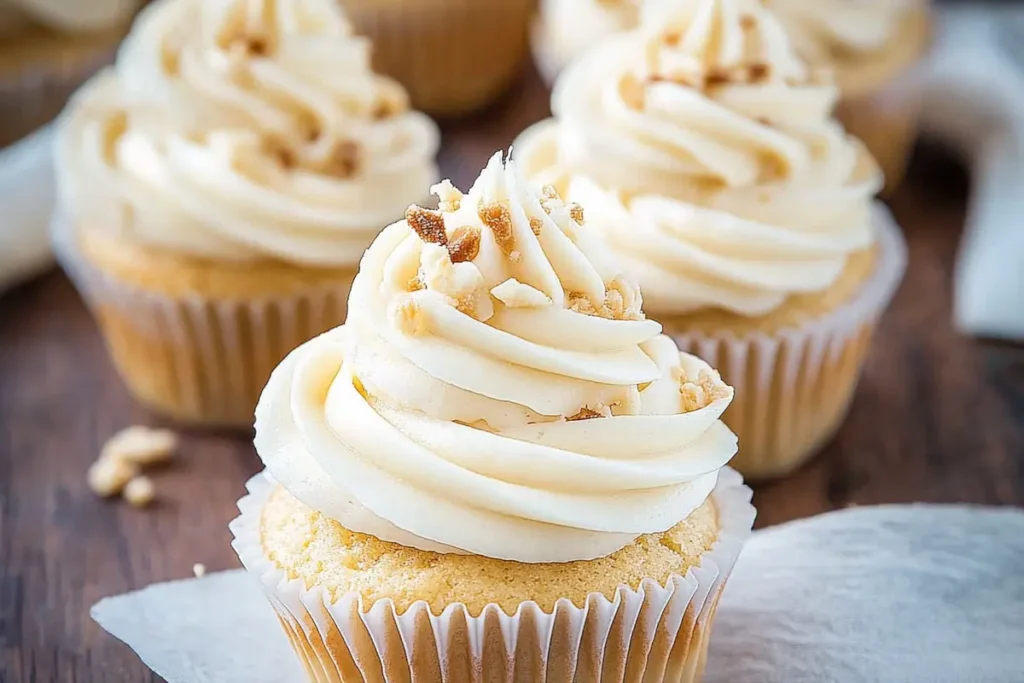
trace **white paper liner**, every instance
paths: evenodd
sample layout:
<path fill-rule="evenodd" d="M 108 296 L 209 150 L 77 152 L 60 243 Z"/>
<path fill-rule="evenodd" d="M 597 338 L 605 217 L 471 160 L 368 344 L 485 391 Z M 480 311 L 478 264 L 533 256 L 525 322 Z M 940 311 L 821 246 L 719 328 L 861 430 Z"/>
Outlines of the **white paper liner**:
<path fill-rule="evenodd" d="M 55 256 L 97 318 L 114 361 L 133 396 L 155 410 L 180 421 L 208 426 L 251 428 L 256 401 L 271 372 L 291 350 L 319 334 L 344 322 L 350 282 L 315 288 L 297 295 L 236 300 L 212 300 L 196 295 L 179 298 L 147 290 L 121 280 L 93 265 L 78 250 L 72 222 L 58 213 L 50 224 Z M 105 324 L 101 312 L 116 312 L 123 321 L 130 321 L 132 332 L 124 335 Z"/>
<path fill-rule="evenodd" d="M 646 578 L 637 590 L 621 585 L 612 601 L 595 592 L 581 609 L 565 598 L 558 601 L 550 614 L 533 602 L 522 603 L 513 615 L 506 615 L 497 604 L 489 604 L 475 617 L 464 604 L 449 604 L 440 615 L 432 615 L 427 602 L 419 601 L 400 614 L 391 599 L 365 605 L 358 594 L 348 594 L 332 604 L 324 588 L 307 589 L 301 579 L 291 579 L 264 555 L 260 540 L 260 514 L 275 482 L 263 473 L 247 482 L 248 495 L 237 503 L 242 514 L 231 523 L 233 546 L 246 569 L 258 578 L 313 681 L 368 680 L 462 681 L 505 680 L 585 681 L 668 680 L 690 683 L 699 680 L 705 661 L 710 627 L 721 591 L 750 532 L 755 516 L 750 490 L 735 471 L 724 468 L 712 496 L 718 514 L 719 534 L 717 542 L 685 576 L 673 575 L 663 585 Z"/>
<path fill-rule="evenodd" d="M 832 437 L 847 414 L 872 331 L 897 290 L 907 267 L 907 251 L 902 232 L 887 208 L 877 203 L 874 208 L 878 253 L 875 270 L 852 300 L 799 328 L 786 328 L 770 334 L 757 332 L 739 336 L 729 331 L 718 333 L 671 331 L 681 350 L 696 355 L 724 373 L 724 379 L 734 387 L 736 398 L 722 419 L 739 435 L 740 451 L 731 464 L 748 479 L 785 475 L 812 455 Z"/>

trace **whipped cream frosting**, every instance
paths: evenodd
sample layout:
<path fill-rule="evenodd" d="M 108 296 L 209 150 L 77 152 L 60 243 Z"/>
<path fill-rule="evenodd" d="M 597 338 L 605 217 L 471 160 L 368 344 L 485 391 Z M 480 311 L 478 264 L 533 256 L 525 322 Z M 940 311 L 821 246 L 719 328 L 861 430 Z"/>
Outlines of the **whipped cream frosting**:
<path fill-rule="evenodd" d="M 397 83 L 371 72 L 369 41 L 355 36 L 335 0 L 160 0 L 142 12 L 119 53 L 115 67 L 98 75 L 72 102 L 62 130 L 58 166 L 64 198 L 80 226 L 117 231 L 120 238 L 205 258 L 239 260 L 274 258 L 307 265 L 354 266 L 379 230 L 402 215 L 408 204 L 426 198 L 423 189 L 436 181 L 435 155 L 439 140 L 435 125 L 423 115 L 409 110 L 406 94 Z"/>
<path fill-rule="evenodd" d="M 919 9 L 925 4 L 925 0 L 769 0 L 766 4 L 779 18 L 786 28 L 797 51 L 804 59 L 816 64 L 830 64 L 837 60 L 852 59 L 884 49 L 898 35 L 899 29 L 909 12 Z"/>
<path fill-rule="evenodd" d="M 552 63 L 541 65 L 552 72 L 558 71 L 588 49 L 614 34 L 635 27 L 639 20 L 642 0 L 542 0 L 534 40 L 540 42 L 539 53 Z"/>
<path fill-rule="evenodd" d="M 388 227 L 367 251 L 350 295 L 348 323 L 298 348 L 274 372 L 256 410 L 256 446 L 270 473 L 299 499 L 350 529 L 423 550 L 480 555 L 524 562 L 565 562 L 609 555 L 642 534 L 666 531 L 701 506 L 716 484 L 719 471 L 737 451 L 736 438 L 719 419 L 733 392 L 705 362 L 681 352 L 658 324 L 643 317 L 639 288 L 623 277 L 577 205 L 566 205 L 550 187 L 541 193 L 529 188 L 511 161 L 505 165 L 498 154 L 465 197 L 447 183 L 437 186 L 441 211 L 410 209 L 406 220 Z"/>
<path fill-rule="evenodd" d="M 850 253 L 872 246 L 871 202 L 883 179 L 872 157 L 831 117 L 838 91 L 828 79 L 822 80 L 795 55 L 779 21 L 756 0 L 701 0 L 659 5 L 662 14 L 645 17 L 645 27 L 616 38 L 588 54 L 562 74 L 552 99 L 556 118 L 528 130 L 515 145 L 527 176 L 565 188 L 569 198 L 592 208 L 597 226 L 642 288 L 651 311 L 676 315 L 711 306 L 752 317 L 776 310 L 791 294 L 824 291 L 840 276 Z"/>

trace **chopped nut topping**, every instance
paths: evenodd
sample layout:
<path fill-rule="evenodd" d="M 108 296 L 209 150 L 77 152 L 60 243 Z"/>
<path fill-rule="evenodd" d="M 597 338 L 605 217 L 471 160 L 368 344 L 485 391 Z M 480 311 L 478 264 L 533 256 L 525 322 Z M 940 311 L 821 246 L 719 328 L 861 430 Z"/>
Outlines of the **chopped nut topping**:
<path fill-rule="evenodd" d="M 476 258 L 479 252 L 481 237 L 481 233 L 479 229 L 471 226 L 463 226 L 455 229 L 448 243 L 448 250 L 453 263 L 458 263 L 467 261 L 471 261 Z"/>
<path fill-rule="evenodd" d="M 586 406 L 582 407 L 579 412 L 574 415 L 567 417 L 565 421 L 577 421 L 601 418 L 611 416 L 611 412 L 610 407 L 598 404 L 596 410 Z"/>
<path fill-rule="evenodd" d="M 556 189 L 553 185 L 548 184 L 541 187 L 541 195 L 543 199 L 560 199 L 560 196 Z"/>
<path fill-rule="evenodd" d="M 771 126 L 772 124 L 769 118 L 762 116 L 755 118 L 757 122 L 763 125 L 767 126 Z"/>
<path fill-rule="evenodd" d="M 418 302 L 411 298 L 404 298 L 395 305 L 392 316 L 395 326 L 404 334 L 411 336 L 416 336 L 424 333 L 426 327 L 422 312 Z"/>
<path fill-rule="evenodd" d="M 584 210 L 578 203 L 571 203 L 569 206 L 569 212 L 573 221 L 580 225 L 584 225 Z"/>
<path fill-rule="evenodd" d="M 332 153 L 328 168 L 329 172 L 341 178 L 350 178 L 358 172 L 362 165 L 362 147 L 357 142 L 348 140 L 338 142 Z"/>
<path fill-rule="evenodd" d="M 730 75 L 727 71 L 720 69 L 711 69 L 705 76 L 705 87 L 712 87 L 726 84 L 731 81 Z"/>
<path fill-rule="evenodd" d="M 416 206 L 410 206 L 405 215 L 405 219 L 410 226 L 424 242 L 447 246 L 448 240 L 443 217 L 440 212 L 433 211 Z"/>
<path fill-rule="evenodd" d="M 137 475 L 139 470 L 138 466 L 127 460 L 109 457 L 101 458 L 89 468 L 87 478 L 91 490 L 100 497 L 107 498 L 120 494 L 127 484 Z"/>
<path fill-rule="evenodd" d="M 729 388 L 723 384 L 717 372 L 710 373 L 705 370 L 701 370 L 695 382 L 688 379 L 682 368 L 676 368 L 673 372 L 674 376 L 678 378 L 680 385 L 679 389 L 682 399 L 684 412 L 691 412 L 703 408 L 717 400 L 727 398 L 730 394 Z"/>
<path fill-rule="evenodd" d="M 756 20 L 754 16 L 747 14 L 741 16 L 740 21 L 741 27 L 748 30 L 753 29 L 756 25 Z"/>
<path fill-rule="evenodd" d="M 605 301 L 598 308 L 589 297 L 579 292 L 571 292 L 567 293 L 568 308 L 578 313 L 614 320 L 643 320 L 645 317 L 642 311 L 642 298 L 636 285 L 620 278 L 616 278 L 606 285 Z"/>
<path fill-rule="evenodd" d="M 263 38 L 257 37 L 250 37 L 244 40 L 245 49 L 248 54 L 258 56 L 262 56 L 268 54 L 268 44 Z"/>
<path fill-rule="evenodd" d="M 763 63 L 749 65 L 749 76 L 750 82 L 755 83 L 766 81 L 770 76 L 770 65 Z"/>
<path fill-rule="evenodd" d="M 498 245 L 505 254 L 511 258 L 515 252 L 515 242 L 511 215 L 508 207 L 500 202 L 488 205 L 482 205 L 479 209 L 479 215 L 482 221 L 491 229 Z"/>
<path fill-rule="evenodd" d="M 407 284 L 407 291 L 412 292 L 423 290 L 426 286 L 422 279 L 418 276 L 414 276 L 416 277 L 411 278 Z"/>
<path fill-rule="evenodd" d="M 109 459 L 125 461 L 134 465 L 146 466 L 164 462 L 170 460 L 177 445 L 177 437 L 174 432 L 164 429 L 152 429 L 148 427 L 135 425 L 120 431 L 107 441 L 101 452 L 100 459 L 105 460 Z"/>
<path fill-rule="evenodd" d="M 530 226 L 533 233 L 538 236 L 540 235 L 543 226 L 543 222 L 539 219 L 535 218 L 531 218 L 529 222 L 530 222 Z"/>
<path fill-rule="evenodd" d="M 124 490 L 124 497 L 133 507 L 146 507 L 155 499 L 155 487 L 151 479 L 145 476 L 137 476 L 129 481 Z"/>
<path fill-rule="evenodd" d="M 277 147 L 274 152 L 278 162 L 284 169 L 291 169 L 296 167 L 297 161 L 295 153 L 291 150 L 284 147 Z"/>
<path fill-rule="evenodd" d="M 193 574 L 196 579 L 201 578 L 205 576 L 207 571 L 206 566 L 201 563 L 195 563 L 192 568 Z"/>

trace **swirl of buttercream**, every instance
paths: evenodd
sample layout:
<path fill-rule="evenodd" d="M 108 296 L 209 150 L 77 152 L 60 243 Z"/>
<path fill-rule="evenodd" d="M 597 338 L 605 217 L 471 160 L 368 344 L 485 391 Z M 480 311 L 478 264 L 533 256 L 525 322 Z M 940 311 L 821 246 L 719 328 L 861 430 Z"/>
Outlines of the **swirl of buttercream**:
<path fill-rule="evenodd" d="M 623 277 L 583 220 L 581 208 L 564 204 L 550 187 L 542 194 L 531 191 L 513 166 L 496 155 L 465 197 L 448 184 L 439 185 L 440 212 L 411 208 L 405 220 L 386 229 L 366 253 L 352 290 L 347 324 L 299 348 L 274 372 L 257 409 L 257 449 L 271 473 L 299 499 L 354 530 L 424 550 L 474 554 L 525 562 L 564 562 L 608 555 L 642 534 L 670 529 L 703 503 L 715 485 L 719 471 L 736 452 L 736 438 L 719 419 L 733 392 L 706 363 L 684 353 L 641 313 L 640 291 Z"/>
<path fill-rule="evenodd" d="M 785 26 L 797 51 L 804 59 L 817 64 L 829 64 L 839 59 L 854 58 L 882 50 L 898 33 L 901 24 L 909 13 L 925 4 L 922 0 L 771 0 L 767 4 Z"/>
<path fill-rule="evenodd" d="M 840 276 L 849 254 L 870 247 L 874 238 L 870 215 L 871 199 L 882 184 L 874 159 L 831 117 L 838 91 L 829 81 L 821 82 L 794 53 L 778 20 L 755 0 L 694 0 L 683 3 L 654 4 L 642 27 L 590 52 L 563 74 L 552 97 L 556 120 L 543 122 L 522 135 L 516 150 L 528 176 L 557 184 L 571 198 L 594 208 L 596 223 L 625 264 L 629 274 L 641 283 L 650 308 L 664 314 L 683 313 L 705 307 L 717 307 L 745 315 L 762 315 L 780 306 L 790 294 L 823 291 Z"/>
<path fill-rule="evenodd" d="M 379 229 L 399 217 L 409 203 L 425 198 L 422 188 L 437 180 L 433 158 L 439 141 L 435 125 L 425 116 L 409 110 L 406 95 L 398 84 L 371 72 L 368 40 L 355 36 L 334 0 L 161 0 L 143 11 L 119 52 L 115 67 L 98 75 L 71 103 L 59 146 L 62 191 L 87 226 L 117 230 L 120 237 L 201 257 L 232 260 L 270 258 L 321 266 L 355 265 Z"/>

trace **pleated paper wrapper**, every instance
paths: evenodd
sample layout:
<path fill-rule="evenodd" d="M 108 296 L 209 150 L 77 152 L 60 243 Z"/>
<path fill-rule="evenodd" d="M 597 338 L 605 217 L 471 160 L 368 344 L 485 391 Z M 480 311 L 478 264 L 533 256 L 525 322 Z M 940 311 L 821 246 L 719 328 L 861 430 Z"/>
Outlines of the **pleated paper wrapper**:
<path fill-rule="evenodd" d="M 698 682 L 704 668 L 712 623 L 721 592 L 753 524 L 754 510 L 750 503 L 751 492 L 736 472 L 724 469 L 712 497 L 719 517 L 719 538 L 696 567 L 683 576 L 673 575 L 662 585 L 648 578 L 636 590 L 621 585 L 613 599 L 592 593 L 582 608 L 563 598 L 547 613 L 534 602 L 522 603 L 513 615 L 506 615 L 497 604 L 489 604 L 475 617 L 464 604 L 449 604 L 439 616 L 431 613 L 426 602 L 417 602 L 401 614 L 389 599 L 365 605 L 357 594 L 346 595 L 332 603 L 324 588 L 307 588 L 301 579 L 291 579 L 263 554 L 259 534 L 261 509 L 276 484 L 266 475 L 257 475 L 247 485 L 250 494 L 239 501 L 240 516 L 231 524 L 235 548 L 245 568 L 258 579 L 310 681 L 544 681 L 555 683 L 562 681 L 666 681 L 685 683 Z"/>
<path fill-rule="evenodd" d="M 878 320 L 892 299 L 906 269 L 907 257 L 905 239 L 888 210 L 878 204 L 874 210 L 879 253 L 875 270 L 851 301 L 798 329 L 790 328 L 773 333 L 755 332 L 739 337 L 728 331 L 718 334 L 700 331 L 671 333 L 682 350 L 698 356 L 720 372 L 724 380 L 735 388 L 735 398 L 722 418 L 739 437 L 740 449 L 731 464 L 747 478 L 759 479 L 785 475 L 805 462 L 832 438 L 847 415 Z"/>

